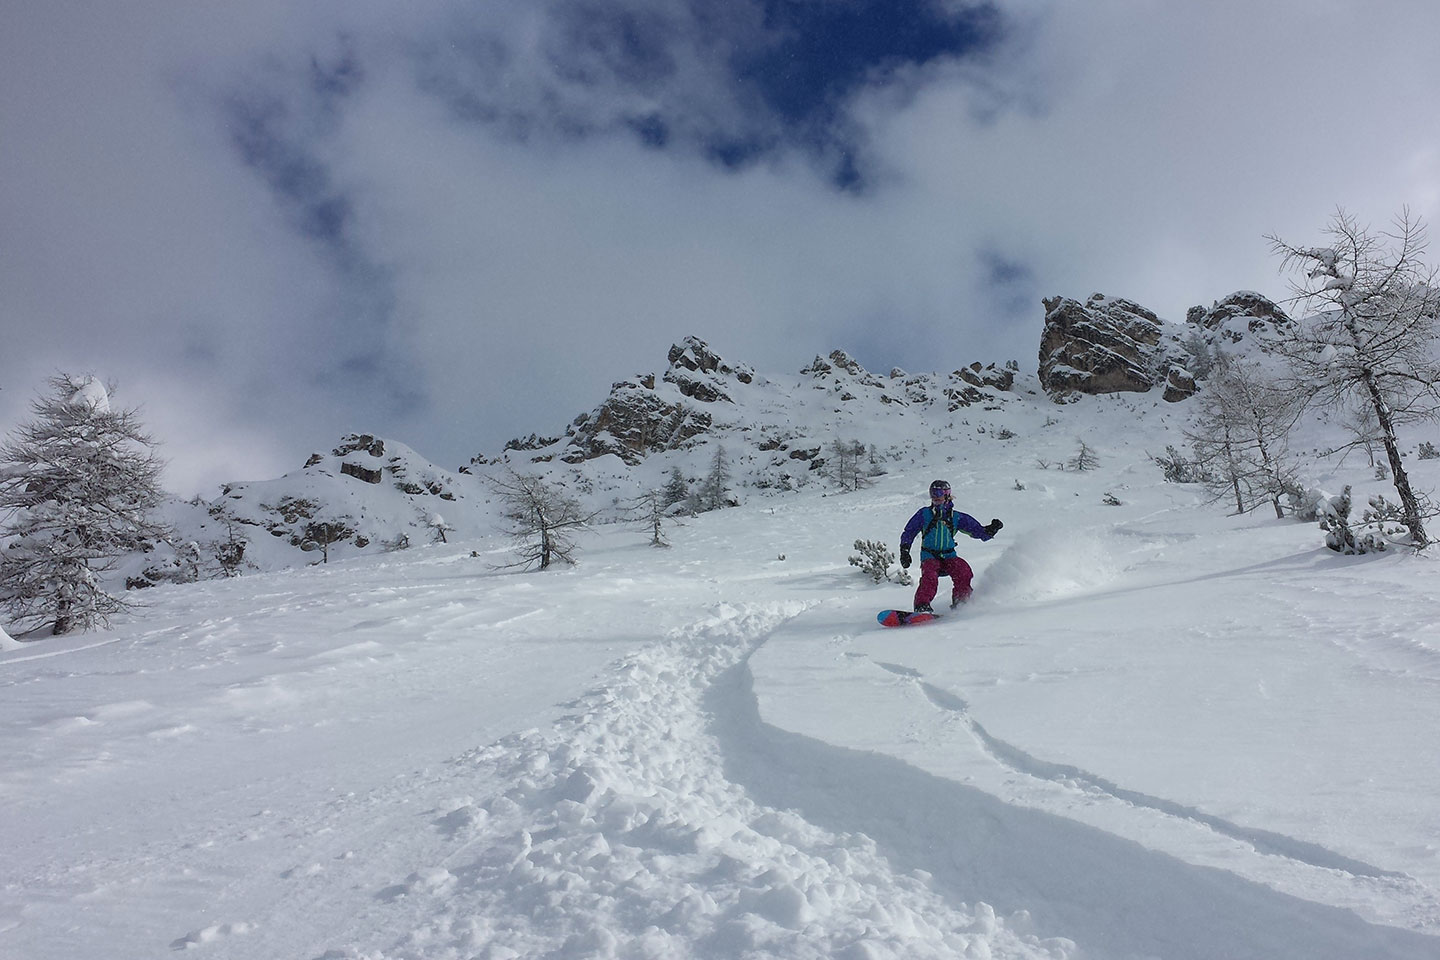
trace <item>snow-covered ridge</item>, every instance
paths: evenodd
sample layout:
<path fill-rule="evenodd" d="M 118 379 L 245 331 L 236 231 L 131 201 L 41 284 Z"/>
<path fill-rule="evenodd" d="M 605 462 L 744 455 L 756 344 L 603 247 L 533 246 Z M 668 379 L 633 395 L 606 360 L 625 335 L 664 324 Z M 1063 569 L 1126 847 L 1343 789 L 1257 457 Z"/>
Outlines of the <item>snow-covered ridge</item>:
<path fill-rule="evenodd" d="M 169 519 L 179 533 L 178 543 L 198 546 L 182 556 L 166 545 L 123 566 L 131 585 L 224 573 L 211 557 L 243 551 L 230 570 L 272 569 L 325 559 L 365 556 L 438 539 L 442 529 L 463 537 L 494 528 L 496 510 L 483 476 L 509 468 L 542 473 L 611 521 L 623 515 L 620 503 L 655 488 L 676 470 L 691 484 L 699 483 L 721 447 L 730 461 L 734 501 L 832 483 L 831 459 L 838 443 L 865 448 L 868 472 L 879 474 L 927 449 L 937 430 L 965 427 L 1001 440 L 1018 434 L 1006 419 L 1029 423 L 1052 421 L 1057 403 L 1085 395 L 1148 391 L 1170 403 L 1192 395 L 1203 372 L 1191 355 L 1223 344 L 1232 350 L 1263 324 L 1286 321 L 1282 311 L 1260 294 L 1240 292 L 1192 313 L 1183 324 L 1170 323 L 1128 300 L 1095 295 L 1085 304 L 1056 297 L 1042 338 L 1040 376 L 1024 373 L 1018 362 L 962 365 L 948 372 L 875 374 L 841 349 L 816 358 L 796 374 L 766 373 L 724 357 L 693 335 L 670 347 L 662 374 L 638 374 L 615 383 L 607 397 L 556 435 L 513 439 L 500 454 L 478 454 L 456 471 L 439 467 L 397 440 L 361 433 L 344 437 L 331 452 L 313 454 L 302 469 L 273 480 L 228 483 L 213 502 L 169 505 Z"/>

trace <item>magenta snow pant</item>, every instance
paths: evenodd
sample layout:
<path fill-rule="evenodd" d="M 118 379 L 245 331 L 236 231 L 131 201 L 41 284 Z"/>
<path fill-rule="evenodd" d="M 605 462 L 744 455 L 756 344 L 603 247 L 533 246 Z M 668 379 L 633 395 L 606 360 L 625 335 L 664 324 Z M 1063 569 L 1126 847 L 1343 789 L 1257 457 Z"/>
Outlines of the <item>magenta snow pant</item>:
<path fill-rule="evenodd" d="M 937 592 L 939 577 L 943 575 L 952 578 L 952 600 L 956 602 L 966 602 L 972 593 L 973 570 L 965 560 L 957 556 L 952 558 L 940 558 L 928 557 L 922 560 L 920 580 L 914 598 L 915 605 L 930 604 Z"/>

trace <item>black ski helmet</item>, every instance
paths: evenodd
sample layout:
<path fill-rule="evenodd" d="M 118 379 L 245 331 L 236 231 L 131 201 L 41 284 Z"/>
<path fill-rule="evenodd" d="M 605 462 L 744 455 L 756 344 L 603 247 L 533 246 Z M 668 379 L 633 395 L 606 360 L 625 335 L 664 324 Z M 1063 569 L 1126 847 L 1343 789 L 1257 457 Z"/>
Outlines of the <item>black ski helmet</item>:
<path fill-rule="evenodd" d="M 934 480 L 929 487 L 929 492 L 931 499 L 944 499 L 949 497 L 951 493 L 951 487 L 948 481 L 942 480 Z"/>

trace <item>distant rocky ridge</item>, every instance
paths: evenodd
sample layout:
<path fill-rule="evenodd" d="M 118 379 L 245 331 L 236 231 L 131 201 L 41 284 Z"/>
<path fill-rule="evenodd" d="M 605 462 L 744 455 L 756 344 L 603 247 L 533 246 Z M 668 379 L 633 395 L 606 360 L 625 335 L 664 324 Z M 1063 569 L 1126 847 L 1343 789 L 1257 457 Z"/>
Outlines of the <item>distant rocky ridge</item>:
<path fill-rule="evenodd" d="M 609 396 L 594 409 L 577 417 L 560 437 L 529 436 L 508 442 L 501 457 L 474 456 L 470 466 L 483 466 L 517 456 L 536 463 L 556 460 L 574 465 L 612 454 L 632 467 L 655 453 L 684 449 L 743 419 L 740 408 L 774 398 L 776 384 L 756 375 L 752 367 L 723 359 L 704 341 L 691 335 L 668 350 L 669 367 L 659 379 L 653 374 L 639 374 L 613 384 Z M 840 349 L 824 357 L 818 356 L 799 373 L 815 389 L 828 392 L 839 405 L 874 402 L 895 407 L 942 405 L 949 413 L 974 404 L 997 403 L 1014 387 L 1017 364 L 1002 368 L 974 363 L 946 375 L 911 375 L 895 368 L 886 378 L 872 373 Z M 774 432 L 760 442 L 760 450 L 789 450 L 788 439 L 774 440 Z"/>
<path fill-rule="evenodd" d="M 1094 293 L 1085 303 L 1059 296 L 1043 300 L 1046 313 L 1039 354 L 1039 376 L 1046 393 L 1060 402 L 1080 394 L 1095 395 L 1122 392 L 1146 392 L 1160 388 L 1166 401 L 1177 402 L 1196 393 L 1198 377 L 1209 364 L 1201 362 L 1224 342 L 1235 344 L 1248 335 L 1291 322 L 1278 305 L 1256 292 L 1240 291 L 1212 304 L 1209 309 L 1199 305 L 1188 311 L 1185 325 L 1166 323 L 1150 310 L 1130 300 Z"/>
<path fill-rule="evenodd" d="M 724 445 L 745 473 L 736 482 L 755 491 L 796 489 L 826 479 L 835 445 L 863 443 L 876 470 L 887 456 L 885 447 L 922 444 L 937 416 L 957 421 L 976 415 L 976 430 L 985 433 L 985 413 L 1019 402 L 1069 402 L 1083 395 L 1160 391 L 1165 401 L 1180 401 L 1199 390 L 1214 353 L 1291 322 L 1282 309 L 1258 293 L 1242 291 L 1188 312 L 1185 323 L 1170 323 L 1132 300 L 1095 294 L 1085 302 L 1063 297 L 1047 298 L 1037 377 L 1021 371 L 1017 362 L 963 365 L 947 373 L 871 372 L 842 349 L 815 358 L 794 376 L 761 376 L 746 364 L 729 361 L 693 335 L 670 347 L 663 374 L 638 374 L 613 384 L 608 397 L 555 436 L 534 435 L 510 441 L 499 456 L 477 456 L 454 472 L 443 470 L 400 443 L 370 434 L 348 434 L 330 452 L 312 454 L 302 469 L 275 480 L 227 484 L 215 502 L 185 504 L 184 536 L 217 553 L 241 544 L 242 562 L 267 569 L 292 563 L 296 553 L 313 559 L 319 539 L 327 557 L 382 550 L 433 539 L 452 528 L 459 536 L 491 528 L 491 496 L 478 474 L 503 465 L 543 471 L 595 497 L 617 502 L 633 488 L 679 468 L 692 483 L 702 476 L 713 448 Z"/>
<path fill-rule="evenodd" d="M 1203 356 L 1261 330 L 1290 322 L 1279 306 L 1256 292 L 1240 291 L 1205 307 L 1191 308 L 1184 324 L 1167 323 L 1147 308 L 1128 299 L 1095 294 L 1083 303 L 1067 297 L 1048 298 L 1039 354 L 1039 385 L 1057 403 L 1082 395 L 1161 390 L 1165 400 L 1175 402 L 1194 394 L 1208 366 Z M 656 453 L 685 449 L 736 422 L 740 406 L 773 392 L 774 385 L 748 365 L 725 360 L 704 341 L 692 335 L 670 347 L 663 375 L 639 374 L 613 384 L 609 396 L 593 410 L 579 415 L 559 437 L 532 435 L 510 441 L 499 458 L 476 456 L 471 465 L 484 465 L 507 459 L 577 464 L 611 455 L 633 467 Z M 909 374 L 896 368 L 886 377 L 871 372 L 841 349 L 816 358 L 798 372 L 815 387 L 832 393 L 837 404 L 874 401 L 886 406 L 931 408 L 940 405 L 951 414 L 969 406 L 1003 402 L 1015 388 L 1018 365 L 970 364 L 947 374 Z"/>

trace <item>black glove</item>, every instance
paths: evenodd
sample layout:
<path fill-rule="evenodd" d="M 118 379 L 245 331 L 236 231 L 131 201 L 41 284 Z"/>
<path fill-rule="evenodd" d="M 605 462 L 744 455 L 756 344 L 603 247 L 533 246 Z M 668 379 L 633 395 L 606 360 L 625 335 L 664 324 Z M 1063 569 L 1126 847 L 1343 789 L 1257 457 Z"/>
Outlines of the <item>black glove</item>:
<path fill-rule="evenodd" d="M 1002 520 L 997 519 L 992 519 L 989 524 L 985 525 L 983 528 L 989 537 L 993 538 L 1003 526 Z"/>
<path fill-rule="evenodd" d="M 900 566 L 904 569 L 908 569 L 912 562 L 911 554 L 908 546 L 902 545 L 900 549 Z"/>

